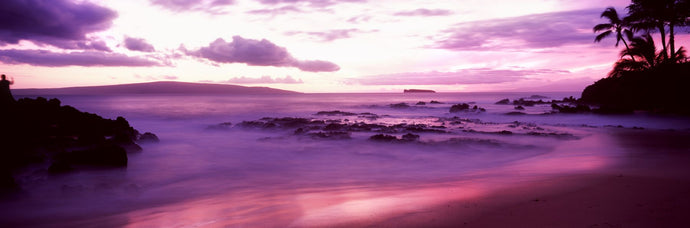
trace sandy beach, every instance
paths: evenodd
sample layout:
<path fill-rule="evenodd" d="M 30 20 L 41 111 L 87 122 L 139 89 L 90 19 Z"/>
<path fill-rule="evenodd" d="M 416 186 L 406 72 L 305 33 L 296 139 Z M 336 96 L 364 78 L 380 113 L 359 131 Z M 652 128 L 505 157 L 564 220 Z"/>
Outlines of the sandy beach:
<path fill-rule="evenodd" d="M 413 213 L 400 214 L 383 220 L 365 224 L 348 224 L 343 226 L 400 227 L 687 227 L 690 223 L 690 217 L 686 216 L 690 209 L 690 156 L 690 144 L 686 141 L 690 136 L 689 132 L 625 130 L 612 129 L 611 133 L 620 138 L 619 142 L 626 151 L 625 161 L 619 165 L 596 172 L 550 178 L 543 180 L 526 182 L 471 199 L 450 202 Z"/>

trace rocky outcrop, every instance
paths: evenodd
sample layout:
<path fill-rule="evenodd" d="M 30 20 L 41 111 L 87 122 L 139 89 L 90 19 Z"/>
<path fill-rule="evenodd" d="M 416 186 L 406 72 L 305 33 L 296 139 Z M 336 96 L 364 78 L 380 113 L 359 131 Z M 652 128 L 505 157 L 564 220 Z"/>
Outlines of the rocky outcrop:
<path fill-rule="evenodd" d="M 127 165 L 127 152 L 136 152 L 142 149 L 134 142 L 138 139 L 146 141 L 155 141 L 156 136 L 151 133 L 141 134 L 131 126 L 125 118 L 118 116 L 115 120 L 103 118 L 95 114 L 80 111 L 70 106 L 63 106 L 58 99 L 49 99 L 39 97 L 35 99 L 24 98 L 8 105 L 3 105 L 0 115 L 0 121 L 4 121 L 0 130 L 0 143 L 2 150 L 0 157 L 1 173 L 11 173 L 30 164 L 45 162 L 52 163 L 50 171 L 62 172 L 75 169 L 82 165 L 89 166 L 123 167 Z"/>
<path fill-rule="evenodd" d="M 461 103 L 463 104 L 456 104 L 452 106 L 451 107 L 449 111 L 450 113 L 465 112 L 470 112 L 468 111 L 475 112 L 482 112 L 487 111 L 483 108 L 479 108 L 479 107 L 475 105 L 471 108 L 470 109 L 470 105 L 466 103 Z"/>

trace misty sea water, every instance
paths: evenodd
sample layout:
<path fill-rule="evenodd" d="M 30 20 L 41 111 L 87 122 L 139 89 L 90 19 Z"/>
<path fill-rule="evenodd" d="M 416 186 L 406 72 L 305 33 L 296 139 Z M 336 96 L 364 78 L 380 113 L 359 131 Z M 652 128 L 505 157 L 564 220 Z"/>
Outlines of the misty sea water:
<path fill-rule="evenodd" d="M 109 118 L 124 117 L 139 131 L 156 133 L 162 142 L 155 144 L 142 144 L 144 152 L 130 154 L 127 168 L 90 170 L 58 175 L 48 175 L 45 168 L 38 167 L 19 175 L 18 181 L 24 191 L 19 198 L 0 201 L 3 212 L 0 218 L 3 223 L 35 227 L 88 227 L 92 226 L 155 227 L 253 227 L 320 226 L 380 218 L 396 213 L 403 213 L 449 201 L 478 196 L 495 189 L 526 181 L 550 176 L 590 172 L 616 165 L 625 154 L 608 131 L 619 128 L 669 129 L 686 130 L 690 128 L 687 117 L 661 116 L 643 113 L 627 115 L 553 114 L 550 105 L 535 105 L 512 115 L 506 113 L 515 112 L 515 106 L 495 104 L 498 100 L 528 98 L 548 100 L 580 95 L 576 93 L 401 93 L 397 94 L 315 94 L 226 96 L 141 95 L 115 96 L 57 96 L 64 104 Z M 243 121 L 257 121 L 265 117 L 276 118 L 290 117 L 346 124 L 364 123 L 391 126 L 397 124 L 431 126 L 444 130 L 438 132 L 418 131 L 419 140 L 414 142 L 376 142 L 368 138 L 380 132 L 370 131 L 349 132 L 347 139 L 321 138 L 295 134 L 295 129 L 277 128 L 266 129 L 241 127 Z M 449 113 L 450 106 L 461 102 L 487 110 Z M 324 116 L 315 113 L 335 110 L 353 113 L 367 113 L 377 116 Z M 387 133 L 399 137 L 408 132 Z M 401 102 L 408 106 L 390 106 Z"/>

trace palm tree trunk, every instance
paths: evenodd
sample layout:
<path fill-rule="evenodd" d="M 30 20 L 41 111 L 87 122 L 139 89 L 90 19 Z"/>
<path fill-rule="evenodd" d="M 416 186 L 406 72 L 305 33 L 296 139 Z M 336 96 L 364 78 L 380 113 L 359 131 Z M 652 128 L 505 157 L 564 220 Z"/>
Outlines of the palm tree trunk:
<path fill-rule="evenodd" d="M 662 44 L 662 48 L 661 52 L 663 59 L 663 61 L 666 61 L 668 58 L 668 49 L 666 45 L 666 38 L 665 27 L 662 22 L 658 27 L 661 37 Z"/>
<path fill-rule="evenodd" d="M 635 60 L 634 56 L 630 53 L 630 49 L 627 43 L 624 38 L 623 38 L 621 34 L 619 34 L 620 39 L 622 40 L 625 46 L 629 56 L 631 57 L 632 61 L 636 61 Z"/>
<path fill-rule="evenodd" d="M 675 46 L 674 27 L 674 23 L 671 23 L 669 26 L 669 32 L 670 32 L 669 36 L 670 54 L 671 58 L 673 58 L 672 61 L 676 61 L 675 57 L 676 57 L 675 51 Z"/>

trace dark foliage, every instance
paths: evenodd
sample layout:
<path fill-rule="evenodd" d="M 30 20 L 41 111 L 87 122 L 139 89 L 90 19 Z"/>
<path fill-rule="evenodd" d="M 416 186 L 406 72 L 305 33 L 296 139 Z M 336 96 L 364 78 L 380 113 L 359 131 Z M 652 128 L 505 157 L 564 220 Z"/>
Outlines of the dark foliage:
<path fill-rule="evenodd" d="M 671 113 L 690 114 L 690 81 L 690 63 L 682 63 L 680 64 L 663 64 L 651 69 L 640 71 L 633 71 L 623 72 L 620 77 L 611 77 L 602 79 L 587 87 L 582 93 L 581 101 L 588 103 L 601 105 L 600 112 L 630 112 L 634 110 L 645 110 L 664 113 Z"/>

